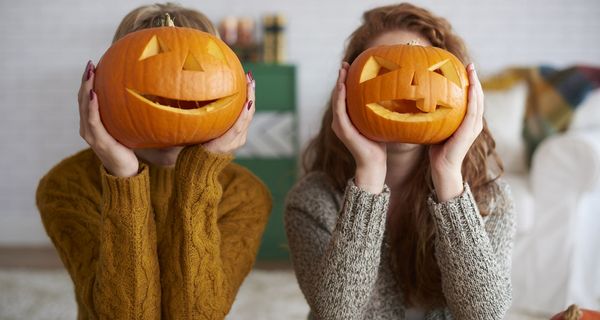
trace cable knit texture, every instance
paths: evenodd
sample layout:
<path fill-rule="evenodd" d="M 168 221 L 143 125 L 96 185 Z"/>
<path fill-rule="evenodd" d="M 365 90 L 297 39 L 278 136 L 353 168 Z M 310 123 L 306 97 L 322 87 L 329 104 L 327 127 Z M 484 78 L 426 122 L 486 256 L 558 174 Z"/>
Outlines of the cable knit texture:
<path fill-rule="evenodd" d="M 181 153 L 174 168 L 163 168 L 141 164 L 139 174 L 129 178 L 120 178 L 109 175 L 90 148 L 62 161 L 41 180 L 37 192 L 37 203 L 44 225 L 75 285 L 79 319 L 223 319 L 228 312 L 240 285 L 252 267 L 271 208 L 270 194 L 260 180 L 244 168 L 230 162 L 232 157 L 208 152 L 200 146 L 186 147 Z"/>
<path fill-rule="evenodd" d="M 405 319 L 406 312 L 400 287 L 391 270 L 391 249 L 385 229 L 390 193 L 386 186 L 381 194 L 373 195 L 359 188 L 350 179 L 344 194 L 335 190 L 324 173 L 314 172 L 304 177 L 289 194 L 286 202 L 285 225 L 296 275 L 301 289 L 311 309 L 309 319 Z M 434 194 L 428 198 L 428 208 L 435 221 L 436 231 L 435 254 L 441 270 L 443 291 L 447 301 L 447 309 L 426 310 L 425 319 L 463 319 L 467 320 L 490 319 L 503 319 L 510 305 L 511 299 L 510 268 L 513 237 L 515 232 L 513 203 L 508 185 L 500 180 L 490 186 L 490 195 L 484 202 L 491 210 L 491 214 L 484 218 L 480 216 L 478 207 L 467 183 L 461 196 L 442 203 L 436 203 Z"/>

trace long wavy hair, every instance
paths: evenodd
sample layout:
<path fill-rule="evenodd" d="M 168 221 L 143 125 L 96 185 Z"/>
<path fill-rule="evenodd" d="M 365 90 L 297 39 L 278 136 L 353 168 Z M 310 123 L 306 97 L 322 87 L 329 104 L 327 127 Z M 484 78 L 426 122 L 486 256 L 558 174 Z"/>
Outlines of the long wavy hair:
<path fill-rule="evenodd" d="M 397 200 L 397 205 L 390 214 L 395 219 L 388 219 L 392 256 L 391 266 L 398 284 L 404 295 L 404 303 L 409 306 L 428 308 L 445 307 L 446 303 L 442 290 L 440 270 L 434 254 L 435 226 L 427 207 L 427 197 L 433 190 L 428 153 L 429 146 L 425 146 L 415 167 L 408 178 L 402 193 Z M 371 41 L 384 32 L 396 30 L 406 30 L 418 33 L 430 41 L 433 46 L 447 50 L 455 55 L 466 65 L 469 60 L 464 43 L 453 31 L 448 21 L 414 5 L 403 3 L 373 9 L 364 13 L 362 25 L 352 33 L 346 47 L 344 60 L 351 64 L 358 55 L 368 47 Z M 325 173 L 332 184 L 342 193 L 348 180 L 354 175 L 356 167 L 353 157 L 331 128 L 333 117 L 330 100 L 322 121 L 320 132 L 309 144 L 303 155 L 304 172 L 320 171 Z M 482 216 L 488 215 L 490 210 L 487 206 L 493 193 L 490 184 L 502 174 L 503 168 L 500 160 L 495 151 L 495 143 L 484 120 L 483 129 L 468 152 L 462 166 L 463 178 L 469 185 L 477 202 Z"/>

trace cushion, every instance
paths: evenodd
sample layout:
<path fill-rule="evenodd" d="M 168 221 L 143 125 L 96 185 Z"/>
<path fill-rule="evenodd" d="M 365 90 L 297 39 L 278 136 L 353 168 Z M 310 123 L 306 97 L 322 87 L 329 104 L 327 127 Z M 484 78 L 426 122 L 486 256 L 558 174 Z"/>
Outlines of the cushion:
<path fill-rule="evenodd" d="M 525 143 L 522 135 L 527 94 L 526 83 L 522 82 L 505 90 L 485 90 L 484 94 L 485 98 L 485 109 L 484 113 L 491 132 L 496 142 L 496 150 L 503 161 L 506 173 L 523 174 L 527 172 L 526 154 Z"/>
<path fill-rule="evenodd" d="M 578 106 L 575 112 L 570 126 L 568 131 L 575 130 L 588 130 L 593 128 L 596 129 L 600 128 L 600 89 L 596 89 L 588 94 L 584 101 Z"/>

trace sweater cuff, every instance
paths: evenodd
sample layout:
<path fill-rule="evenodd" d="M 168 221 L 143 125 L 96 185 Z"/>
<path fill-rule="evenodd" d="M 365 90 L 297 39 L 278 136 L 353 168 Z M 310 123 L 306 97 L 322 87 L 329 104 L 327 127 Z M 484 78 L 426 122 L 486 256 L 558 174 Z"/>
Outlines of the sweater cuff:
<path fill-rule="evenodd" d="M 381 235 L 383 234 L 388 207 L 390 194 L 389 188 L 385 185 L 383 191 L 377 195 L 364 190 L 357 186 L 352 178 L 347 185 L 344 199 L 345 199 L 340 220 L 340 226 L 343 234 L 355 236 L 359 238 L 370 237 L 377 234 Z"/>
<path fill-rule="evenodd" d="M 478 208 L 477 204 L 467 183 L 463 183 L 464 191 L 458 196 L 447 201 L 439 203 L 434 200 L 435 194 L 430 195 L 428 199 L 428 204 L 429 210 L 432 214 L 436 223 L 438 230 L 444 232 L 449 232 L 449 230 L 457 230 L 466 231 L 477 225 L 483 226 L 483 221 Z"/>
<path fill-rule="evenodd" d="M 178 157 L 175 170 L 176 183 L 190 186 L 195 185 L 199 187 L 208 183 L 217 183 L 218 176 L 221 172 L 232 160 L 234 156 L 227 154 L 222 154 L 214 153 L 209 151 L 201 145 L 193 145 L 183 149 Z"/>
<path fill-rule="evenodd" d="M 137 175 L 130 177 L 117 177 L 108 173 L 102 164 L 100 169 L 101 173 L 102 193 L 103 202 L 106 212 L 120 212 L 127 211 L 129 212 L 147 208 L 150 202 L 150 193 L 149 170 L 146 164 L 140 163 L 140 171 Z"/>

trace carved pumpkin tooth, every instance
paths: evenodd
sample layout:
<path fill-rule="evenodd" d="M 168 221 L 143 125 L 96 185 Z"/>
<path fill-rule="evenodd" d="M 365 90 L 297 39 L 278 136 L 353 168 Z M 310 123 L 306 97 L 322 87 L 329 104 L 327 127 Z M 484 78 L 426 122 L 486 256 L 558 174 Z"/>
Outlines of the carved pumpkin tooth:
<path fill-rule="evenodd" d="M 376 141 L 428 144 L 441 142 L 453 134 L 464 118 L 467 103 L 468 79 L 465 67 L 453 54 L 441 48 L 403 45 L 372 47 L 359 55 L 350 66 L 346 81 L 348 113 L 353 123 L 362 134 Z"/>

